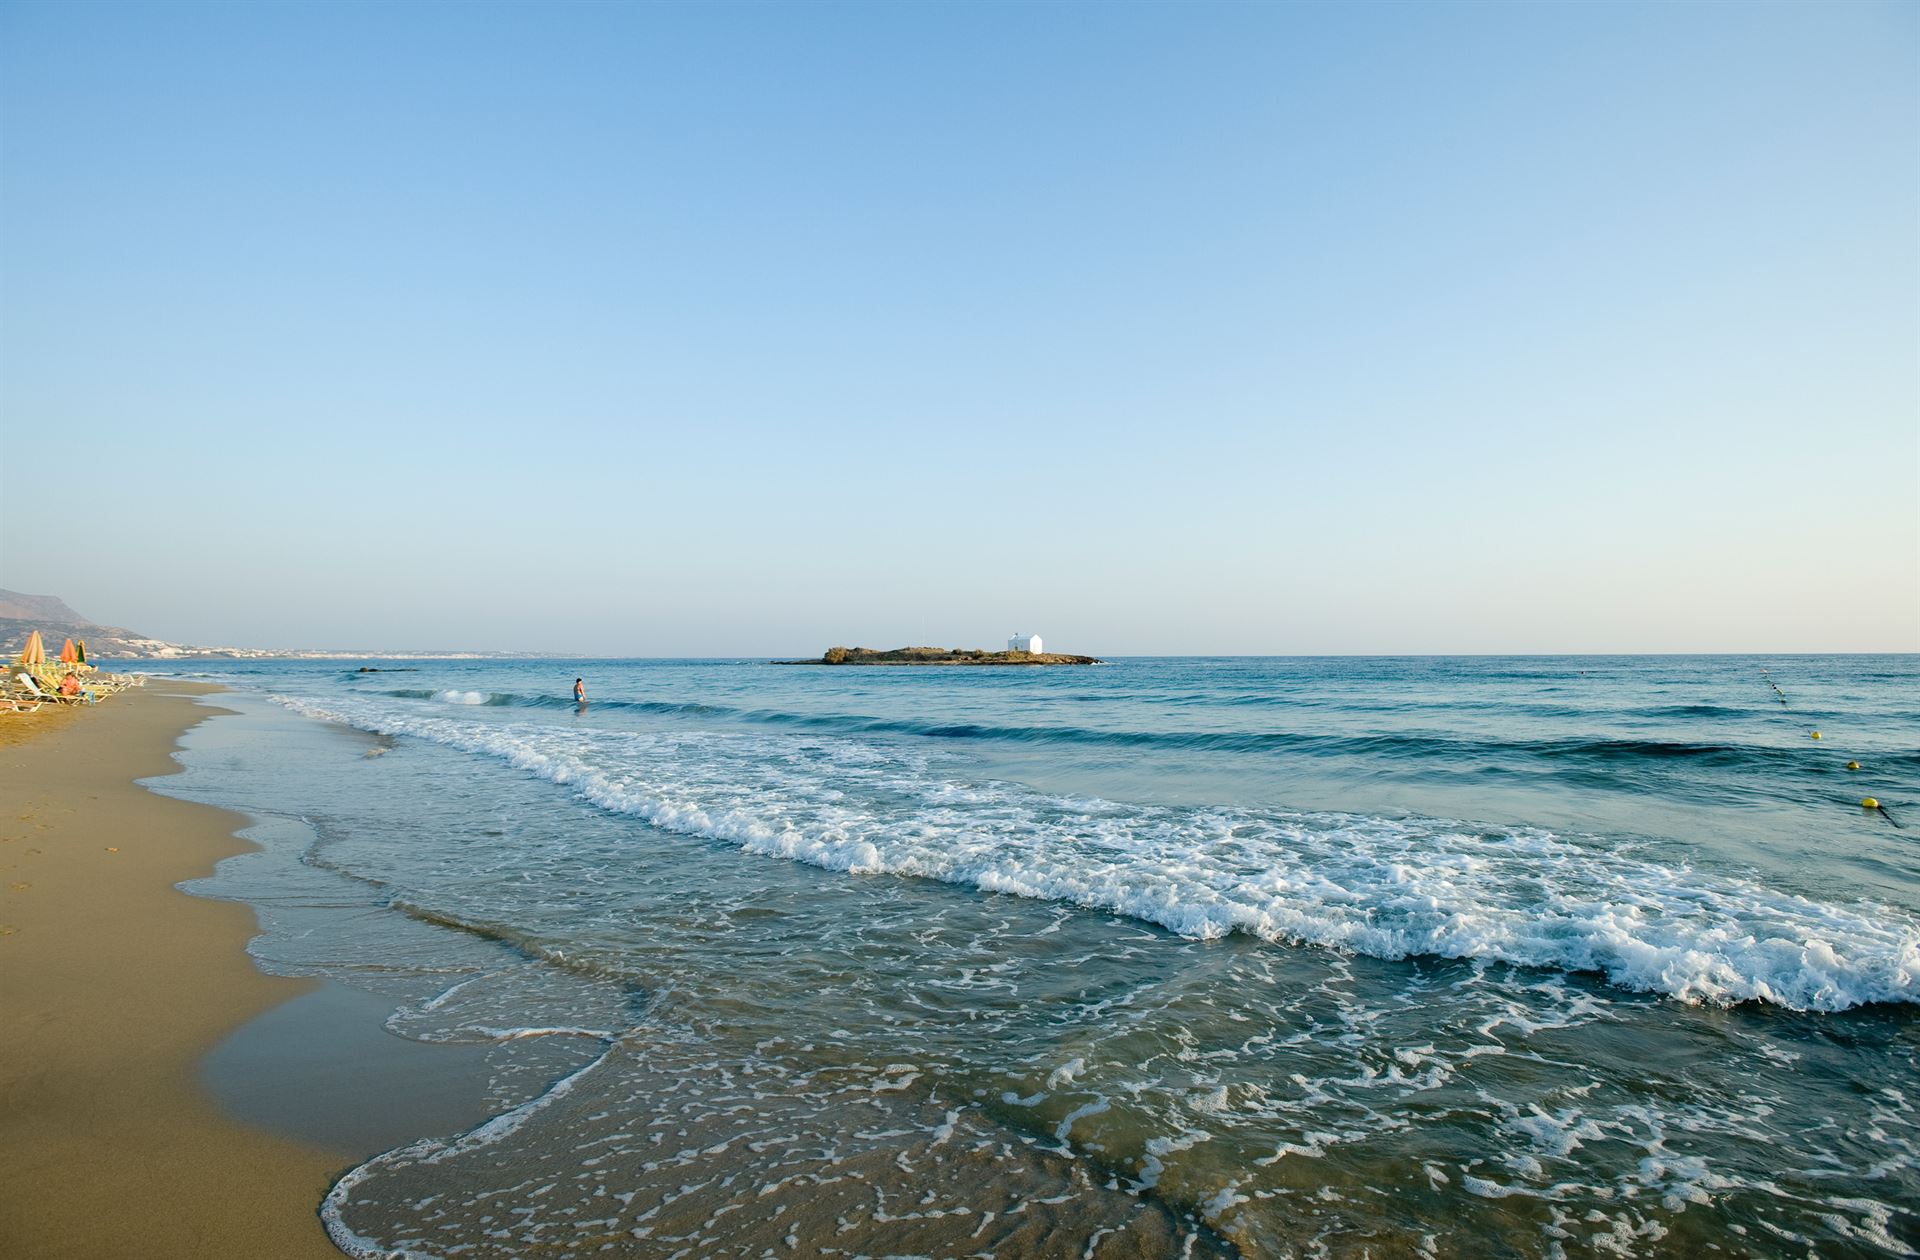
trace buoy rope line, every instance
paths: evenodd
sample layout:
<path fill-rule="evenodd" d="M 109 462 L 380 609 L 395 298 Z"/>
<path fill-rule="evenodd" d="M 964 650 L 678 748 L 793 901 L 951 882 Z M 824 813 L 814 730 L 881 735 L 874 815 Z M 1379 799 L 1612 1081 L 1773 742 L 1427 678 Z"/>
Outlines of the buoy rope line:
<path fill-rule="evenodd" d="M 1904 830 L 1904 826 L 1875 797 L 1865 797 L 1861 802 L 1862 808 L 1871 812 L 1877 812 L 1897 829 Z"/>
<path fill-rule="evenodd" d="M 1876 797 L 1868 796 L 1861 799 L 1860 806 L 1865 811 L 1878 814 L 1896 829 L 1905 830 L 1904 826 Z M 1772 688 L 1783 707 L 1787 704 L 1785 693 L 1772 679 L 1767 668 L 1762 668 L 1760 672 L 1768 686 Z M 1862 768 L 1858 760 L 1850 759 L 1844 767 L 1849 771 L 1858 771 Z M 1823 736 L 1820 730 L 1815 729 L 1809 732 L 1809 737 L 1815 741 L 1823 741 Z"/>

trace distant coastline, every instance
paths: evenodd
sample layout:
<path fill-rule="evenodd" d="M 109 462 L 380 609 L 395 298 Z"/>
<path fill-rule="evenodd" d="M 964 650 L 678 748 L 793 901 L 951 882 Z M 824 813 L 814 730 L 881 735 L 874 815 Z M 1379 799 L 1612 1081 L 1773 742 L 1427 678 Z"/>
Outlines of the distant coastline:
<path fill-rule="evenodd" d="M 100 624 L 83 617 L 57 596 L 30 594 L 0 588 L 0 646 L 17 651 L 30 633 L 38 631 L 55 644 L 68 637 L 84 643 L 89 659 L 124 661 L 252 660 L 289 659 L 359 661 L 366 660 L 454 660 L 547 659 L 545 654 L 534 652 L 311 649 L 275 649 L 190 645 L 170 642 L 123 627 Z"/>
<path fill-rule="evenodd" d="M 827 650 L 819 659 L 779 660 L 771 663 L 783 665 L 866 666 L 1023 666 L 1090 665 L 1104 663 L 1100 658 L 1071 654 L 1006 651 L 991 652 L 981 649 L 923 647 L 906 647 L 889 650 L 837 646 Z"/>

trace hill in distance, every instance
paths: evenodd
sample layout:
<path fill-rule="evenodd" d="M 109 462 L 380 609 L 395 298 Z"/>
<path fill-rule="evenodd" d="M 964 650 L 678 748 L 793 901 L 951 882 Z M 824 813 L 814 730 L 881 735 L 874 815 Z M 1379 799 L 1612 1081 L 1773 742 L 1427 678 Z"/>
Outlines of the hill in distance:
<path fill-rule="evenodd" d="M 0 588 L 0 643 L 9 657 L 17 655 L 31 631 L 39 630 L 48 643 L 49 653 L 57 652 L 65 637 L 85 641 L 90 657 L 151 657 L 189 654 L 193 651 L 130 630 L 89 621 L 56 596 L 27 594 Z"/>
<path fill-rule="evenodd" d="M 0 589 L 0 655 L 9 661 L 19 655 L 29 634 L 37 629 L 43 635 L 50 656 L 58 651 L 65 637 L 84 641 L 89 659 L 174 660 L 204 658 L 241 659 L 281 658 L 354 660 L 377 659 L 484 659 L 528 656 L 532 653 L 453 651 L 269 650 L 250 648 L 190 646 L 163 641 L 130 629 L 91 622 L 58 597 Z"/>

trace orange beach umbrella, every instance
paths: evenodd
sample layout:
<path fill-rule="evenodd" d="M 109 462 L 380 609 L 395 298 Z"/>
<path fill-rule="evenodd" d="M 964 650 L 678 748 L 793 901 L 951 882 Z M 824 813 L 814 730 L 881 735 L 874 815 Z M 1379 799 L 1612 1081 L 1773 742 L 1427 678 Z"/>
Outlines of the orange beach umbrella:
<path fill-rule="evenodd" d="M 65 641 L 59 656 L 61 662 L 69 665 L 78 663 L 78 658 L 74 641 L 69 637 Z"/>
<path fill-rule="evenodd" d="M 44 645 L 40 632 L 34 631 L 28 637 L 19 660 L 21 664 L 30 666 L 44 663 L 45 658 Z"/>

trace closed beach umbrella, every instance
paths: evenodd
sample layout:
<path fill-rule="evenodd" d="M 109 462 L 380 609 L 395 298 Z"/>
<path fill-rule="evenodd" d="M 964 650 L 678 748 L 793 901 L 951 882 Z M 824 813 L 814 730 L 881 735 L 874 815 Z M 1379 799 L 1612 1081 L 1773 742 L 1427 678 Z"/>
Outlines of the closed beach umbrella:
<path fill-rule="evenodd" d="M 70 637 L 65 640 L 59 656 L 61 662 L 67 664 L 77 664 L 79 660 L 74 641 Z"/>
<path fill-rule="evenodd" d="M 43 641 L 40 632 L 36 631 L 30 633 L 20 658 L 20 664 L 31 666 L 43 663 L 45 658 Z"/>
<path fill-rule="evenodd" d="M 85 664 L 86 660 L 84 645 L 84 641 L 76 641 L 75 646 L 76 658 L 78 663 Z"/>

